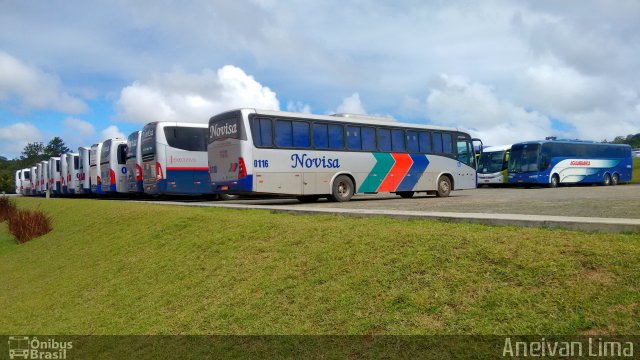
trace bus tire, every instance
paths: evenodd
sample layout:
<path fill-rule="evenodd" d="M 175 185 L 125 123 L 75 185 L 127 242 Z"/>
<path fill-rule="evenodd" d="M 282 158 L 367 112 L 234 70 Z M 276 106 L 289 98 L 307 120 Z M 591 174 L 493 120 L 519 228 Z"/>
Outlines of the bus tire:
<path fill-rule="evenodd" d="M 448 197 L 451 191 L 451 182 L 448 176 L 444 175 L 439 178 L 437 185 L 436 197 Z"/>
<path fill-rule="evenodd" d="M 318 195 L 305 195 L 301 196 L 297 196 L 298 201 L 302 202 L 303 203 L 311 203 L 316 202 L 319 200 L 320 196 Z"/>
<path fill-rule="evenodd" d="M 335 178 L 332 188 L 332 193 L 329 199 L 336 202 L 345 202 L 350 200 L 354 193 L 354 185 L 352 180 L 348 176 L 344 175 L 340 175 Z"/>
<path fill-rule="evenodd" d="M 229 194 L 219 194 L 220 201 L 221 200 L 225 201 L 228 200 L 235 200 L 239 198 L 239 195 Z"/>
<path fill-rule="evenodd" d="M 557 188 L 559 186 L 560 182 L 559 176 L 556 174 L 554 174 L 551 178 L 551 180 L 549 186 L 549 187 L 553 188 Z"/>
<path fill-rule="evenodd" d="M 403 192 L 397 192 L 396 194 L 400 196 L 402 198 L 410 198 L 414 196 L 415 192 L 411 191 L 405 191 Z"/>
<path fill-rule="evenodd" d="M 605 175 L 602 184 L 602 185 L 606 186 L 611 185 L 611 177 L 608 173 L 606 174 Z"/>
<path fill-rule="evenodd" d="M 611 185 L 618 185 L 619 183 L 619 175 L 615 173 L 614 173 L 611 178 Z"/>

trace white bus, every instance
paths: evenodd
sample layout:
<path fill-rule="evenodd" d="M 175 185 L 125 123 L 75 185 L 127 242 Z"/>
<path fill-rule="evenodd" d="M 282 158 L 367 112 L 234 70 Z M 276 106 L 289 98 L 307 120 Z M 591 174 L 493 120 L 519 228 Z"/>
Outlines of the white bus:
<path fill-rule="evenodd" d="M 36 195 L 38 195 L 42 193 L 42 188 L 41 184 L 42 178 L 42 166 L 41 162 L 36 164 L 35 177 L 35 191 Z"/>
<path fill-rule="evenodd" d="M 126 165 L 126 140 L 118 138 L 105 140 L 102 144 L 100 159 L 100 172 L 102 191 L 105 193 L 127 192 L 127 179 L 126 174 L 127 170 Z"/>
<path fill-rule="evenodd" d="M 36 187 L 37 175 L 37 171 L 36 173 L 37 168 L 36 166 L 32 166 L 30 169 L 31 179 L 31 189 L 29 195 L 35 196 L 36 194 Z"/>
<path fill-rule="evenodd" d="M 15 193 L 17 194 L 21 194 L 22 185 L 21 184 L 21 176 L 22 170 L 17 170 L 15 173 Z"/>
<path fill-rule="evenodd" d="M 49 187 L 52 194 L 61 194 L 61 188 L 60 169 L 61 171 L 60 162 L 60 157 L 51 157 L 48 164 L 49 170 L 48 175 L 49 173 Z"/>
<path fill-rule="evenodd" d="M 408 198 L 418 191 L 447 197 L 451 190 L 472 189 L 476 187 L 476 174 L 473 141 L 469 135 L 454 128 L 450 128 L 383 121 L 354 115 L 348 117 L 326 116 L 248 109 L 241 109 L 216 115 L 209 120 L 208 159 L 213 193 L 230 194 L 256 193 L 297 196 L 300 201 L 314 201 L 321 197 L 327 197 L 335 201 L 348 201 L 354 193 L 369 193 L 390 192 Z"/>
<path fill-rule="evenodd" d="M 89 157 L 90 147 L 78 147 L 78 175 L 80 183 L 80 192 L 86 194 L 91 193 L 91 185 L 89 172 L 90 166 L 90 161 Z"/>
<path fill-rule="evenodd" d="M 126 167 L 127 167 L 127 188 L 129 192 L 138 193 L 143 193 L 142 163 L 142 158 L 141 147 L 137 145 L 140 144 L 142 131 L 135 131 L 129 135 L 127 142 Z"/>
<path fill-rule="evenodd" d="M 143 128 L 141 138 L 141 148 L 144 192 L 151 194 L 178 194 L 197 195 L 210 193 L 207 159 L 207 124 L 179 122 L 154 122 L 148 124 Z"/>
<path fill-rule="evenodd" d="M 30 168 L 26 168 L 21 170 L 20 174 L 21 192 L 22 195 L 30 195 L 32 186 L 31 179 L 31 170 Z"/>
<path fill-rule="evenodd" d="M 49 162 L 46 160 L 40 162 L 41 166 L 40 180 L 41 184 L 41 190 L 43 194 L 47 194 L 46 193 L 49 188 Z"/>
<path fill-rule="evenodd" d="M 68 171 L 67 164 L 68 166 L 67 159 L 67 154 L 65 153 L 60 155 L 60 178 L 61 190 L 61 194 L 66 194 L 68 193 L 67 186 L 67 179 Z"/>
<path fill-rule="evenodd" d="M 79 175 L 79 153 L 66 153 L 67 167 L 67 174 L 66 179 L 67 189 L 67 193 L 72 194 L 77 194 L 81 192 L 80 182 Z"/>
<path fill-rule="evenodd" d="M 102 143 L 98 143 L 92 145 L 90 149 L 90 153 L 89 158 L 90 159 L 89 170 L 91 192 L 101 194 L 102 190 L 100 179 L 100 156 L 102 147 Z"/>
<path fill-rule="evenodd" d="M 478 173 L 478 185 L 484 185 L 491 186 L 508 184 L 508 163 L 510 151 L 512 144 L 506 145 L 492 146 L 484 148 L 479 158 L 477 171 Z"/>

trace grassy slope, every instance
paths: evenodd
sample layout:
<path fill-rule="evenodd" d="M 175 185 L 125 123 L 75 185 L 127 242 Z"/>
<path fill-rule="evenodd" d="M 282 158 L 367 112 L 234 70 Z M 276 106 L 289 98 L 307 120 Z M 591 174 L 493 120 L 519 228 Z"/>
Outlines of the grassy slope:
<path fill-rule="evenodd" d="M 114 334 L 298 334 L 567 333 L 640 333 L 640 277 L 640 235 L 584 234 L 568 231 L 394 220 L 383 218 L 363 219 L 328 216 L 301 216 L 254 211 L 178 207 L 91 200 L 19 199 L 20 207 L 38 207 L 55 216 L 54 232 L 21 246 L 7 244 L 6 227 L 0 227 L 0 305 L 1 333 Z"/>
<path fill-rule="evenodd" d="M 640 158 L 633 158 L 633 173 L 632 182 L 635 182 L 640 183 Z"/>

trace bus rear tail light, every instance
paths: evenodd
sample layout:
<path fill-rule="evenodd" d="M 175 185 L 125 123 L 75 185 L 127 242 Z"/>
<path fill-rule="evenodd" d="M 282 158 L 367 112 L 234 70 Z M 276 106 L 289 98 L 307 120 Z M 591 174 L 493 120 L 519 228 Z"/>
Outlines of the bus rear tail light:
<path fill-rule="evenodd" d="M 165 179 L 164 178 L 162 168 L 160 163 L 158 162 L 156 162 L 156 179 L 157 181 Z"/>
<path fill-rule="evenodd" d="M 110 184 L 112 185 L 116 184 L 116 178 L 114 170 L 110 169 Z"/>
<path fill-rule="evenodd" d="M 137 181 L 141 181 L 143 180 L 142 175 L 142 167 L 141 169 L 140 165 L 136 164 L 136 175 L 135 173 L 136 179 Z"/>
<path fill-rule="evenodd" d="M 247 170 L 243 157 L 240 157 L 239 160 L 239 166 L 238 175 L 238 179 L 241 179 L 247 176 Z"/>

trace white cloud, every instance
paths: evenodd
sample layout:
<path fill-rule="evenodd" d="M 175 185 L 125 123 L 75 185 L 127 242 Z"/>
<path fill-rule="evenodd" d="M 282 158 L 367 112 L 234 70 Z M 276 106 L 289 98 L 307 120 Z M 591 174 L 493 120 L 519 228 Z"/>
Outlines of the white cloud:
<path fill-rule="evenodd" d="M 31 142 L 42 141 L 43 136 L 39 130 L 33 125 L 29 123 L 15 123 L 5 127 L 0 128 L 0 154 L 5 155 L 10 158 L 18 157 L 24 148 L 24 146 Z"/>
<path fill-rule="evenodd" d="M 64 120 L 62 124 L 62 130 L 63 138 L 67 144 L 68 147 L 74 152 L 76 152 L 79 146 L 86 146 L 94 143 L 96 131 L 94 126 L 89 122 L 76 118 L 69 117 Z"/>
<path fill-rule="evenodd" d="M 126 139 L 126 137 L 120 130 L 117 126 L 113 125 L 111 125 L 101 131 L 100 136 L 100 141 L 103 141 L 108 139 L 119 138 Z"/>
<path fill-rule="evenodd" d="M 64 92 L 58 78 L 35 67 L 24 63 L 5 52 L 0 51 L 0 102 L 6 103 L 17 108 L 29 110 L 36 109 L 51 109 L 69 113 L 77 113 L 86 111 L 87 107 L 84 102 Z"/>
<path fill-rule="evenodd" d="M 295 102 L 292 101 L 288 101 L 287 105 L 286 110 L 292 112 L 296 112 L 308 114 L 311 114 L 311 110 L 310 105 L 304 103 L 299 101 Z"/>
<path fill-rule="evenodd" d="M 336 108 L 336 113 L 346 113 L 359 114 L 366 115 L 367 113 L 360 99 L 360 95 L 356 92 L 350 96 L 343 99 L 342 103 Z"/>
<path fill-rule="evenodd" d="M 135 82 L 123 89 L 117 103 L 119 118 L 126 121 L 144 123 L 154 121 L 176 121 L 207 122 L 210 117 L 218 113 L 240 107 L 250 107 L 262 109 L 279 110 L 279 104 L 275 92 L 256 81 L 253 77 L 248 75 L 240 68 L 231 65 L 227 65 L 214 72 L 208 69 L 203 70 L 200 74 L 187 73 L 179 69 L 171 72 L 156 76 L 147 82 Z"/>
<path fill-rule="evenodd" d="M 528 111 L 523 108 L 498 98 L 490 87 L 458 76 L 441 75 L 434 83 L 423 106 L 426 114 L 435 124 L 462 128 L 471 132 L 473 136 L 481 138 L 485 144 L 494 145 L 527 140 L 540 139 L 553 134 L 549 118 L 535 111 Z M 413 106 L 418 106 L 415 100 L 411 102 Z"/>

